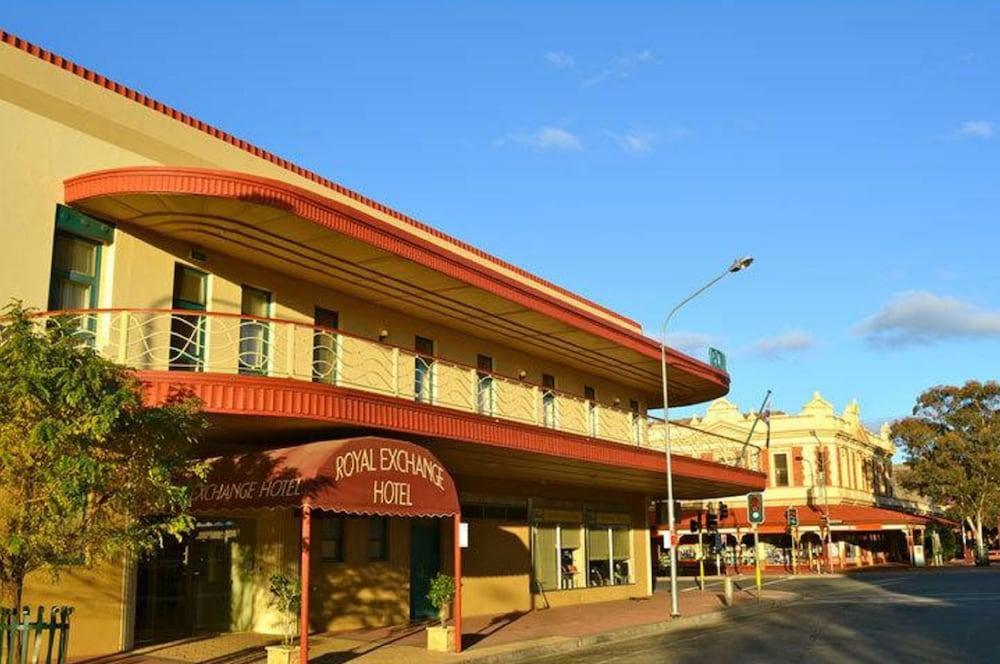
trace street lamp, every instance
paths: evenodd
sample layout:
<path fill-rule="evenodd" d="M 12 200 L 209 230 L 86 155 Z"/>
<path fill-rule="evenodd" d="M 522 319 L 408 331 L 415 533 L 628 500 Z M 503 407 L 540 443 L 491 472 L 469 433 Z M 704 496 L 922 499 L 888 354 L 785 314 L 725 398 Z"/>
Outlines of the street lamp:
<path fill-rule="evenodd" d="M 671 539 L 675 540 L 676 527 L 673 491 L 671 435 L 669 413 L 667 349 L 667 332 L 670 321 L 679 309 L 731 273 L 742 271 L 751 265 L 754 259 L 750 255 L 735 260 L 720 274 L 677 304 L 668 314 L 663 324 L 661 334 L 661 367 L 665 436 L 666 477 L 668 500 L 668 517 Z M 670 552 L 670 572 L 671 616 L 676 617 L 680 616 L 677 580 L 677 555 L 675 541 L 671 541 Z"/>

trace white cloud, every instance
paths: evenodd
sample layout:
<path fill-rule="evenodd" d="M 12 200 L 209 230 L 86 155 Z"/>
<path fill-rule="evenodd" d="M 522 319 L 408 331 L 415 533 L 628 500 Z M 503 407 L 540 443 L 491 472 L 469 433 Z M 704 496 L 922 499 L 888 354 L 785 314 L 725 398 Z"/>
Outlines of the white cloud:
<path fill-rule="evenodd" d="M 964 122 L 956 132 L 956 137 L 964 139 L 975 139 L 988 140 L 994 137 L 995 133 L 995 128 L 992 122 L 983 120 Z"/>
<path fill-rule="evenodd" d="M 668 347 L 679 349 L 683 352 L 689 354 L 693 354 L 703 350 L 715 343 L 714 339 L 711 335 L 695 332 L 686 332 L 680 331 L 667 334 L 667 343 Z"/>
<path fill-rule="evenodd" d="M 693 132 L 686 128 L 678 126 L 671 129 L 663 134 L 645 131 L 632 131 L 624 133 L 606 132 L 616 142 L 621 149 L 631 154 L 639 154 L 652 151 L 660 141 L 674 142 L 686 140 L 694 136 Z"/>
<path fill-rule="evenodd" d="M 561 51 L 552 51 L 544 54 L 544 59 L 552 66 L 559 69 L 567 69 L 575 66 L 575 59 L 571 55 Z"/>
<path fill-rule="evenodd" d="M 561 127 L 546 126 L 531 132 L 520 132 L 509 134 L 494 141 L 494 146 L 499 147 L 512 143 L 529 147 L 540 150 L 555 151 L 577 151 L 583 149 L 583 143 L 577 135 Z"/>
<path fill-rule="evenodd" d="M 627 55 L 614 58 L 601 70 L 597 74 L 582 81 L 583 87 L 590 87 L 610 80 L 627 78 L 639 66 L 660 64 L 650 48 Z"/>
<path fill-rule="evenodd" d="M 760 357 L 774 360 L 781 359 L 790 355 L 802 353 L 812 348 L 816 344 L 813 336 L 807 332 L 800 330 L 790 330 L 775 336 L 763 338 L 758 340 L 752 344 L 749 350 L 750 354 Z"/>
<path fill-rule="evenodd" d="M 900 294 L 884 305 L 880 311 L 855 327 L 855 332 L 873 344 L 895 347 L 919 344 L 927 344 L 951 339 L 968 338 L 1000 338 L 1000 311 L 988 311 L 956 298 L 938 295 L 924 291 L 914 291 Z"/>
<path fill-rule="evenodd" d="M 623 134 L 618 134 L 609 132 L 610 136 L 614 139 L 621 149 L 632 154 L 637 154 L 651 151 L 659 138 L 655 133 L 647 132 L 631 132 Z"/>

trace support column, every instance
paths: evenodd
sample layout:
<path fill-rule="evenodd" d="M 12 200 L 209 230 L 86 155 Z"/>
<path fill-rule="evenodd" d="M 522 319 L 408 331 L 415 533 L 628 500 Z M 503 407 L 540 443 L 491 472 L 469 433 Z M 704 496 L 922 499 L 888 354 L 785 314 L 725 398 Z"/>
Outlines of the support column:
<path fill-rule="evenodd" d="M 309 618 L 310 555 L 311 549 L 311 507 L 303 504 L 301 524 L 301 553 L 300 564 L 301 602 L 299 622 L 299 639 L 300 653 L 299 658 L 300 664 L 307 664 L 309 659 L 308 648 Z"/>
<path fill-rule="evenodd" d="M 459 654 L 462 650 L 462 578 L 460 533 L 461 529 L 461 514 L 457 513 L 453 516 L 454 530 L 454 567 L 455 597 L 453 609 L 454 611 L 454 626 L 455 652 Z M 304 660 L 301 664 L 306 664 Z"/>

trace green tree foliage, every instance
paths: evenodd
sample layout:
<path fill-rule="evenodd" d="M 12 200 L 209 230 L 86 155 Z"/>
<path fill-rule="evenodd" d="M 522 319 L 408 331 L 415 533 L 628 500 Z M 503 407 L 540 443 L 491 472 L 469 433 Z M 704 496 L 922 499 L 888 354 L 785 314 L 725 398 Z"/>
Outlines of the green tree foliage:
<path fill-rule="evenodd" d="M 1000 510 L 1000 383 L 970 381 L 961 386 L 938 386 L 925 391 L 919 396 L 912 416 L 898 421 L 892 426 L 892 436 L 905 451 L 910 472 L 903 479 L 904 486 L 948 507 L 960 519 L 971 526 L 976 538 L 978 560 L 985 560 L 983 524 L 995 521 Z"/>
<path fill-rule="evenodd" d="M 41 323 L 17 302 L 6 307 L 0 320 L 0 583 L 11 601 L 21 604 L 25 575 L 44 569 L 54 575 L 68 565 L 91 564 L 155 547 L 166 536 L 178 536 L 194 524 L 188 512 L 192 486 L 205 475 L 203 465 L 193 461 L 196 443 L 205 425 L 197 400 L 179 393 L 158 407 L 144 404 L 142 385 L 133 372 L 100 356 L 89 345 L 94 336 L 66 318 Z"/>
<path fill-rule="evenodd" d="M 282 573 L 270 576 L 269 592 L 271 597 L 271 605 L 280 611 L 282 618 L 283 645 L 290 648 L 293 644 L 296 630 L 296 622 L 301 608 L 302 594 L 301 579 Z"/>

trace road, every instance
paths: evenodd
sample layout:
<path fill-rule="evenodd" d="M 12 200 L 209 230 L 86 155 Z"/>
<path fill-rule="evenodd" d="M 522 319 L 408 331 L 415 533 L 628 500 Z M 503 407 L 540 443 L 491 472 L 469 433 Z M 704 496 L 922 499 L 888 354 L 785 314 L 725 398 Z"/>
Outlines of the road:
<path fill-rule="evenodd" d="M 779 609 L 751 617 L 738 618 L 714 627 L 695 627 L 662 635 L 604 645 L 562 656 L 536 660 L 536 664 L 595 664 L 609 662 L 626 662 L 638 664 L 680 664 L 772 662 L 822 664 L 873 664 L 958 662 L 962 664 L 1000 662 L 1000 569 L 950 569 L 860 573 L 846 578 L 797 578 L 775 583 L 768 587 L 800 593 L 801 599 Z"/>

